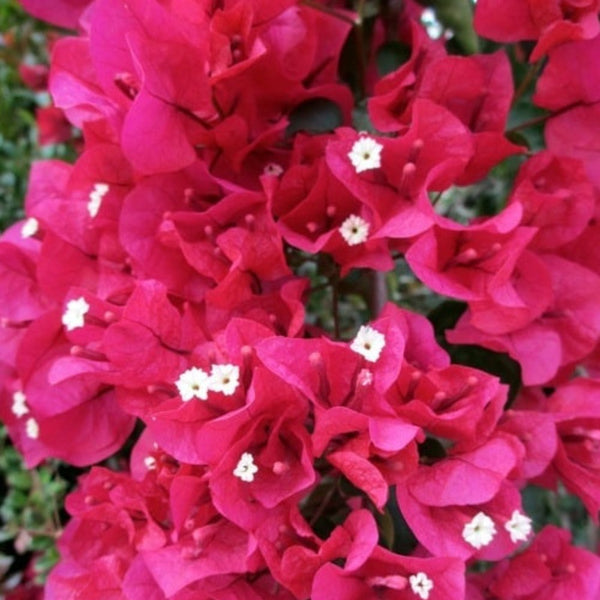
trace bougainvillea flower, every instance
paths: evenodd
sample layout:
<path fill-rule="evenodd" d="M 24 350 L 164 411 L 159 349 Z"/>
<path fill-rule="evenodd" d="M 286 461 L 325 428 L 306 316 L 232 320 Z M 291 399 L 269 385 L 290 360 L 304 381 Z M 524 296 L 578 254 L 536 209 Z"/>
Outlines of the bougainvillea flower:
<path fill-rule="evenodd" d="M 516 436 L 524 447 L 525 454 L 510 477 L 524 480 L 531 479 L 542 474 L 549 465 L 555 456 L 558 443 L 558 439 L 553 417 L 546 413 L 534 410 L 516 410 L 510 409 L 505 411 L 498 426 L 498 430 L 506 432 Z"/>
<path fill-rule="evenodd" d="M 387 395 L 387 401 L 399 417 L 409 422 L 422 427 L 432 434 L 464 443 L 468 443 L 476 438 L 483 439 L 489 435 L 496 425 L 497 414 L 505 401 L 506 390 L 496 379 L 478 370 L 456 365 L 452 365 L 444 369 L 432 369 L 424 372 L 406 369 L 406 375 L 400 378 L 397 388 Z"/>
<path fill-rule="evenodd" d="M 585 166 L 587 174 L 596 187 L 600 186 L 600 161 L 597 150 L 597 139 L 593 134 L 600 123 L 600 103 L 578 105 L 569 110 L 558 114 L 549 120 L 545 129 L 545 137 L 548 149 L 556 154 L 581 160 Z"/>
<path fill-rule="evenodd" d="M 546 409 L 555 421 L 558 438 L 558 449 L 552 465 L 556 473 L 568 488 L 574 492 L 583 502 L 593 519 L 597 522 L 599 517 L 600 502 L 600 412 L 596 399 L 600 392 L 600 388 L 595 380 L 579 378 L 558 388 L 548 400 Z"/>
<path fill-rule="evenodd" d="M 471 158 L 473 150 L 473 143 L 465 126 L 445 108 L 423 98 L 414 103 L 411 125 L 404 135 L 397 138 L 375 138 L 383 147 L 381 151 L 381 167 L 358 174 L 347 156 L 357 139 L 356 132 L 345 129 L 337 129 L 337 139 L 328 142 L 326 156 L 327 164 L 333 174 L 360 202 L 365 204 L 377 217 L 378 227 L 374 237 L 409 238 L 423 232 L 432 225 L 434 217 L 426 191 L 428 189 L 443 189 L 455 181 Z"/>
<path fill-rule="evenodd" d="M 403 515 L 418 540 L 430 552 L 437 556 L 454 556 L 466 560 L 475 555 L 482 560 L 497 560 L 511 554 L 517 547 L 505 525 L 510 522 L 515 509 L 522 515 L 520 495 L 516 488 L 505 481 L 501 481 L 498 493 L 487 502 L 475 505 L 455 505 L 435 506 L 416 500 L 406 486 L 397 486 L 396 492 L 399 505 Z M 456 485 L 466 486 L 464 480 Z"/>
<path fill-rule="evenodd" d="M 134 420 L 119 408 L 113 388 L 102 384 L 96 372 L 65 374 L 53 380 L 53 369 L 61 357 L 69 357 L 72 345 L 61 333 L 61 324 L 56 312 L 52 311 L 39 318 L 30 325 L 21 341 L 17 358 L 16 370 L 20 381 L 20 391 L 26 400 L 27 412 L 12 407 L 10 417 L 4 413 L 9 407 L 3 402 L 3 417 L 7 418 L 16 443 L 22 450 L 28 463 L 32 465 L 49 456 L 60 457 L 74 464 L 91 464 L 109 455 L 123 443 L 133 428 Z M 65 427 L 72 431 L 71 435 L 64 436 Z"/>
<path fill-rule="evenodd" d="M 584 165 L 577 160 L 555 156 L 545 150 L 536 154 L 521 166 L 511 194 L 510 201 L 521 205 L 523 212 L 521 224 L 530 227 L 535 227 L 539 229 L 527 247 L 541 251 L 549 251 L 559 247 L 576 238 L 582 233 L 594 213 L 595 202 L 594 191 L 585 171 Z"/>
<path fill-rule="evenodd" d="M 453 343 L 477 343 L 495 350 L 507 352 L 522 365 L 524 382 L 529 385 L 545 383 L 555 375 L 559 367 L 581 359 L 593 351 L 600 333 L 600 322 L 598 316 L 596 299 L 600 289 L 600 281 L 595 273 L 577 264 L 554 255 L 547 254 L 542 256 L 541 266 L 545 265 L 551 278 L 554 298 L 538 317 L 523 328 L 518 328 L 500 335 L 484 333 L 481 323 L 474 326 L 470 311 L 465 312 L 454 329 L 447 332 L 448 339 Z M 540 361 L 542 355 L 546 358 Z"/>
<path fill-rule="evenodd" d="M 469 301 L 484 298 L 509 280 L 521 253 L 537 232 L 534 228 L 510 226 L 511 220 L 520 216 L 520 207 L 514 204 L 509 211 L 480 224 L 462 227 L 451 227 L 435 226 L 413 243 L 406 254 L 407 261 L 418 277 L 439 293 Z"/>
<path fill-rule="evenodd" d="M 537 42 L 529 60 L 535 62 L 552 48 L 562 43 L 574 40 L 594 38 L 600 31 L 597 15 L 600 6 L 597 0 L 569 0 L 560 4 L 552 0 L 511 0 L 500 8 L 493 0 L 483 0 L 477 3 L 475 14 L 475 29 L 481 35 L 497 41 L 514 42 L 521 40 L 536 40 Z"/>
<path fill-rule="evenodd" d="M 129 165 L 118 147 L 111 144 L 96 144 L 84 152 L 73 167 L 58 161 L 45 161 L 37 163 L 32 171 L 32 177 L 26 200 L 28 211 L 44 227 L 87 254 L 101 256 L 112 263 L 124 265 L 125 254 L 118 240 L 118 224 L 123 198 L 130 189 L 133 176 Z"/>
<path fill-rule="evenodd" d="M 444 48 L 439 42 L 433 41 L 415 21 L 410 20 L 410 58 L 402 65 L 375 83 L 373 96 L 369 99 L 368 108 L 370 117 L 377 130 L 387 133 L 404 130 L 408 120 L 406 116 L 410 108 L 421 81 L 427 72 L 429 65 L 446 55 Z"/>
<path fill-rule="evenodd" d="M 210 487 L 215 505 L 222 514 L 244 529 L 253 529 L 273 510 L 283 509 L 286 501 L 290 502 L 308 489 L 315 481 L 316 475 L 313 467 L 310 437 L 304 426 L 307 406 L 293 389 L 280 381 L 274 388 L 275 377 L 257 369 L 254 375 L 253 389 L 256 397 L 252 405 L 252 417 L 230 442 L 227 450 L 222 453 L 210 477 Z M 215 445 L 206 434 L 204 443 L 211 444 L 214 451 Z M 235 433 L 230 426 L 228 434 Z M 224 421 L 221 428 L 228 426 Z M 277 389 L 278 393 L 274 395 L 273 389 Z"/>
<path fill-rule="evenodd" d="M 509 61 L 503 52 L 493 54 L 464 57 L 454 56 L 441 56 L 418 65 L 422 72 L 417 75 L 417 84 L 411 89 L 410 102 L 393 130 L 405 130 L 414 117 L 412 113 L 419 99 L 426 99 L 446 109 L 463 123 L 471 133 L 474 149 L 473 157 L 458 181 L 462 186 L 482 178 L 491 167 L 510 155 L 522 150 L 503 137 L 513 92 L 513 86 Z M 392 78 L 397 77 L 395 73 L 387 76 L 386 93 L 383 97 L 376 96 L 369 101 L 369 112 L 377 125 L 381 120 L 386 132 L 391 126 L 381 113 L 393 114 L 397 109 L 398 97 L 407 80 L 399 81 L 400 89 L 388 92 Z M 404 64 L 398 71 L 406 69 Z M 383 85 L 383 80 L 376 88 Z M 407 93 L 406 102 L 410 99 Z"/>
<path fill-rule="evenodd" d="M 25 9 L 38 19 L 42 19 L 60 27 L 76 29 L 79 19 L 82 13 L 93 0 L 60 0 L 51 7 L 42 0 L 20 0 Z"/>
<path fill-rule="evenodd" d="M 344 523 L 335 528 L 329 537 L 324 542 L 318 539 L 304 520 L 292 510 L 289 519 L 283 521 L 279 519 L 270 519 L 255 532 L 262 553 L 275 577 L 280 583 L 293 592 L 296 598 L 304 598 L 310 596 L 313 579 L 318 569 L 330 560 L 345 558 L 347 568 L 357 568 L 365 562 L 377 544 L 378 534 L 375 522 L 371 514 L 365 510 L 355 510 L 350 513 Z"/>
<path fill-rule="evenodd" d="M 347 564 L 345 568 L 329 563 L 323 566 L 317 573 L 314 580 L 311 597 L 315 600 L 369 600 L 382 599 L 387 600 L 411 598 L 448 600 L 464 597 L 464 564 L 456 558 L 418 558 L 396 554 L 377 546 L 373 551 L 366 562 L 357 568 Z"/>
<path fill-rule="evenodd" d="M 595 59 L 600 51 L 600 34 L 592 39 L 562 44 L 550 50 L 548 63 L 545 68 L 537 83 L 534 97 L 534 101 L 537 105 L 553 111 L 578 104 L 591 104 L 600 101 L 600 67 Z"/>
<path fill-rule="evenodd" d="M 540 532 L 526 550 L 504 563 L 500 563 L 491 573 L 492 580 L 488 590 L 500 600 L 513 600 L 547 598 L 553 600 L 584 598 L 595 598 L 600 590 L 600 562 L 597 556 L 582 548 L 572 546 L 570 533 L 549 524 Z"/>

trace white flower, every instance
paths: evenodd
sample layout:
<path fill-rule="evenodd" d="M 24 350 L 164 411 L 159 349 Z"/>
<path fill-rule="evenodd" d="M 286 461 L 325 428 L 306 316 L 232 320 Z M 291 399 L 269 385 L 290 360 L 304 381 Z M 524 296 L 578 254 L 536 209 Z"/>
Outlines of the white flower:
<path fill-rule="evenodd" d="M 505 523 L 505 529 L 509 532 L 511 540 L 514 543 L 526 540 L 532 531 L 532 520 L 528 517 L 516 510 L 512 514 L 511 519 Z"/>
<path fill-rule="evenodd" d="M 183 401 L 187 402 L 195 397 L 201 400 L 206 400 L 209 388 L 209 374 L 197 367 L 192 367 L 180 375 L 175 384 Z"/>
<path fill-rule="evenodd" d="M 380 332 L 369 326 L 361 326 L 356 336 L 350 346 L 352 350 L 362 355 L 367 360 L 371 362 L 377 362 L 381 352 L 385 345 L 385 336 Z"/>
<path fill-rule="evenodd" d="M 428 600 L 430 591 L 432 590 L 434 586 L 432 580 L 428 578 L 426 574 L 422 572 L 418 572 L 418 573 L 409 577 L 409 581 L 412 591 L 417 595 L 423 600 Z"/>
<path fill-rule="evenodd" d="M 26 422 L 26 429 L 25 429 L 27 437 L 31 439 L 37 439 L 39 436 L 39 426 L 37 422 L 34 418 L 29 418 Z"/>
<path fill-rule="evenodd" d="M 465 524 L 462 534 L 463 539 L 475 548 L 478 549 L 488 545 L 492 540 L 496 533 L 496 529 L 494 523 L 491 518 L 482 512 L 478 512 L 469 523 Z"/>
<path fill-rule="evenodd" d="M 236 467 L 233 472 L 234 476 L 238 477 L 240 479 L 245 482 L 251 482 L 254 480 L 254 476 L 258 471 L 258 467 L 255 465 L 253 455 L 247 452 L 244 452 L 241 457 Z"/>
<path fill-rule="evenodd" d="M 108 192 L 110 188 L 107 184 L 103 183 L 95 183 L 92 191 L 89 196 L 89 200 L 87 205 L 87 209 L 89 214 L 92 218 L 96 217 L 100 209 L 102 201 L 104 197 Z"/>
<path fill-rule="evenodd" d="M 367 170 L 379 168 L 381 165 L 381 152 L 384 147 L 374 139 L 367 136 L 361 136 L 354 144 L 348 156 L 357 173 Z"/>
<path fill-rule="evenodd" d="M 146 456 L 144 459 L 144 464 L 148 470 L 152 470 L 156 469 L 157 463 L 156 459 L 154 457 L 150 456 Z"/>
<path fill-rule="evenodd" d="M 233 394 L 239 385 L 239 367 L 231 364 L 224 364 L 220 365 L 214 364 L 211 368 L 211 372 L 208 385 L 210 390 L 216 392 L 220 392 L 228 396 Z"/>
<path fill-rule="evenodd" d="M 366 241 L 368 237 L 370 227 L 369 223 L 357 215 L 350 215 L 342 224 L 339 228 L 340 233 L 346 242 L 351 246 L 357 245 Z"/>
<path fill-rule="evenodd" d="M 21 238 L 29 238 L 34 236 L 38 232 L 39 228 L 39 223 L 37 219 L 33 217 L 29 217 L 23 224 L 21 230 Z"/>
<path fill-rule="evenodd" d="M 26 398 L 25 394 L 21 391 L 15 391 L 12 395 L 13 401 L 11 409 L 14 415 L 18 417 L 18 418 L 22 417 L 29 412 L 26 402 Z"/>
<path fill-rule="evenodd" d="M 89 305 L 83 297 L 71 300 L 67 303 L 66 309 L 62 317 L 62 324 L 70 331 L 79 327 L 83 327 L 85 323 L 84 318 L 90 308 Z"/>

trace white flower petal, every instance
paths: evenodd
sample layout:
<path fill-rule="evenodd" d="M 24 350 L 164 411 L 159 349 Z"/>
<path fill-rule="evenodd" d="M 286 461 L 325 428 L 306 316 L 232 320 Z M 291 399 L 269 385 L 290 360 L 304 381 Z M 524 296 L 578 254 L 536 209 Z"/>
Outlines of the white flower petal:
<path fill-rule="evenodd" d="M 103 199 L 110 189 L 108 185 L 104 183 L 95 183 L 92 191 L 89 196 L 89 200 L 87 205 L 87 209 L 89 214 L 92 218 L 96 217 L 99 212 Z"/>
<path fill-rule="evenodd" d="M 34 236 L 38 232 L 39 228 L 39 223 L 37 219 L 33 217 L 29 217 L 23 224 L 21 228 L 21 238 L 29 238 Z"/>
<path fill-rule="evenodd" d="M 354 144 L 348 156 L 357 173 L 381 167 L 381 152 L 384 147 L 374 139 L 367 136 L 361 136 Z"/>
<path fill-rule="evenodd" d="M 342 224 L 339 228 L 340 233 L 346 242 L 351 246 L 357 245 L 364 242 L 368 239 L 370 224 L 359 216 L 357 215 L 350 215 Z"/>
<path fill-rule="evenodd" d="M 62 317 L 62 324 L 70 331 L 77 328 L 83 327 L 85 323 L 84 317 L 88 313 L 90 306 L 83 297 L 70 300 Z"/>
<path fill-rule="evenodd" d="M 495 525 L 493 521 L 489 516 L 482 512 L 478 512 L 469 523 L 465 524 L 462 534 L 463 539 L 472 546 L 477 549 L 487 546 L 493 539 L 496 533 Z"/>
<path fill-rule="evenodd" d="M 27 405 L 26 398 L 25 394 L 21 391 L 15 391 L 12 397 L 13 401 L 11 409 L 14 415 L 19 418 L 23 417 L 25 414 L 29 413 L 29 409 Z"/>
<path fill-rule="evenodd" d="M 26 435 L 31 439 L 37 439 L 39 436 L 39 425 L 37 421 L 33 418 L 29 418 L 26 422 L 25 427 Z"/>
<path fill-rule="evenodd" d="M 231 364 L 214 364 L 211 368 L 211 372 L 208 385 L 210 390 L 215 392 L 219 392 L 229 396 L 233 394 L 239 385 L 239 367 Z"/>
<path fill-rule="evenodd" d="M 409 581 L 412 591 L 423 600 L 428 600 L 430 593 L 434 586 L 433 581 L 428 578 L 426 574 L 422 572 L 418 572 L 418 573 L 410 576 Z"/>
<path fill-rule="evenodd" d="M 206 400 L 208 396 L 209 384 L 209 375 L 202 369 L 196 367 L 192 367 L 180 375 L 175 384 L 183 401 L 186 402 L 190 400 L 194 397 L 201 400 Z"/>
<path fill-rule="evenodd" d="M 254 481 L 254 476 L 258 471 L 258 467 L 255 465 L 253 455 L 247 452 L 244 452 L 241 457 L 236 467 L 233 472 L 234 475 L 245 482 L 250 482 Z"/>
<path fill-rule="evenodd" d="M 381 352 L 385 345 L 385 336 L 380 332 L 369 326 L 361 326 L 356 336 L 350 346 L 352 350 L 362 355 L 367 360 L 371 362 L 377 362 Z"/>
<path fill-rule="evenodd" d="M 512 514 L 511 519 L 505 523 L 505 529 L 509 532 L 511 540 L 514 543 L 527 540 L 532 530 L 532 520 L 528 517 L 516 509 Z"/>

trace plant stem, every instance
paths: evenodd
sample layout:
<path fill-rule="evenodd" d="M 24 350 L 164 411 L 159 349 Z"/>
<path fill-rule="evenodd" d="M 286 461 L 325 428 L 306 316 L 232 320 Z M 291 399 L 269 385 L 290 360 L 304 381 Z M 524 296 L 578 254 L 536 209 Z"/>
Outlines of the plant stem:
<path fill-rule="evenodd" d="M 529 67 L 528 71 L 515 92 L 512 102 L 512 107 L 514 107 L 519 100 L 527 90 L 532 81 L 538 73 L 541 67 L 543 61 L 538 61 Z"/>
<path fill-rule="evenodd" d="M 313 527 L 318 520 L 322 515 L 333 496 L 337 488 L 337 481 L 336 484 L 332 485 L 323 498 L 319 506 L 309 522 L 310 526 Z"/>
<path fill-rule="evenodd" d="M 544 122 L 551 117 L 556 115 L 552 113 L 547 113 L 549 114 L 539 116 L 526 121 L 517 125 L 506 131 L 507 134 L 509 134 Z"/>
<path fill-rule="evenodd" d="M 340 269 L 336 268 L 336 272 L 332 277 L 331 283 L 332 287 L 332 307 L 334 326 L 334 336 L 337 341 L 340 337 L 339 305 L 339 270 Z"/>
<path fill-rule="evenodd" d="M 386 277 L 385 273 L 377 271 L 373 271 L 371 274 L 371 294 L 369 300 L 371 316 L 374 318 L 379 315 L 388 300 L 388 291 Z"/>

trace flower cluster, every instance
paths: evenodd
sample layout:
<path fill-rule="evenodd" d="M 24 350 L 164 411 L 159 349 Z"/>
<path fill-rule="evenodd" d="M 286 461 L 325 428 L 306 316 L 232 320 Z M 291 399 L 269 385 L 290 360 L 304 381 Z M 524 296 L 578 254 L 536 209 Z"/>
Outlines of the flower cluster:
<path fill-rule="evenodd" d="M 505 3 L 479 0 L 474 20 L 480 34 L 499 41 L 535 40 L 531 61 L 548 57 L 533 98 L 539 107 L 552 111 L 545 128 L 547 148 L 534 153 L 508 139 L 505 132 L 515 88 L 507 53 L 454 55 L 414 19 L 423 9 L 411 2 L 374 29 L 372 55 L 385 41 L 385 28 L 410 48 L 408 59 L 381 79 L 367 61 L 369 132 L 351 127 L 353 95 L 338 79 L 338 61 L 357 16 L 339 3 L 291 0 L 56 0 L 22 0 L 34 14 L 79 32 L 55 43 L 48 86 L 56 106 L 82 133 L 85 144 L 75 164 L 41 160 L 32 169 L 24 218 L 0 237 L 0 416 L 30 467 L 52 456 L 82 467 L 96 464 L 121 449 L 139 424 L 129 474 L 94 466 L 66 502 L 71 519 L 59 542 L 61 560 L 47 582 L 46 599 L 183 600 L 324 600 L 595 599 L 600 589 L 600 558 L 572 545 L 568 533 L 550 525 L 536 535 L 520 494 L 528 482 L 554 489 L 560 483 L 581 499 L 595 521 L 600 507 L 600 256 L 597 243 L 600 188 L 597 136 L 590 124 L 600 121 L 600 75 L 594 57 L 599 51 L 598 2 L 510 1 L 512 16 L 507 21 Z M 447 339 L 508 353 L 520 365 L 524 387 L 509 408 L 507 386 L 485 371 L 452 363 L 425 317 L 388 303 L 348 340 L 304 324 L 309 283 L 294 267 L 293 257 L 315 256 L 335 264 L 337 279 L 357 267 L 387 271 L 400 254 L 426 287 L 468 305 Z M 441 213 L 436 199 L 479 180 L 511 155 L 522 163 L 504 207 L 497 214 L 460 223 Z M 306 116 L 323 107 L 337 115 L 335 126 L 311 131 Z M 401 518 L 409 544 L 395 538 Z M 485 560 L 486 573 L 470 569 Z"/>

